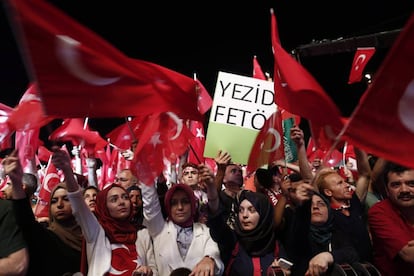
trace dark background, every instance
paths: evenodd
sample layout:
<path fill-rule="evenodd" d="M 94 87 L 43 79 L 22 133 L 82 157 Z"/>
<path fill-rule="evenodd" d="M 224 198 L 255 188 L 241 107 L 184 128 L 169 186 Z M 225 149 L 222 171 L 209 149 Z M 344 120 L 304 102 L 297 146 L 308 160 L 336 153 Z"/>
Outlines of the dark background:
<path fill-rule="evenodd" d="M 69 15 L 101 36 L 128 56 L 156 63 L 192 77 L 195 72 L 198 78 L 212 95 L 218 72 L 223 71 L 241 75 L 252 76 L 252 56 L 256 55 L 263 70 L 273 75 L 273 58 L 270 39 L 270 8 L 274 8 L 278 23 L 281 43 L 288 52 L 311 44 L 316 47 L 323 42 L 327 43 L 333 40 L 350 38 L 390 31 L 402 28 L 414 9 L 414 0 L 377 1 L 316 1 L 232 1 L 169 1 L 165 3 L 158 1 L 101 1 L 77 1 L 61 0 L 50 2 L 63 10 Z M 366 82 L 348 85 L 347 82 L 355 48 L 315 56 L 300 56 L 300 61 L 318 80 L 339 107 L 344 116 L 349 116 L 366 88 Z M 0 102 L 15 107 L 26 89 L 29 81 L 3 6 L 0 10 L 0 83 L 1 87 Z M 90 127 L 99 131 L 104 135 L 125 120 L 121 118 L 113 119 L 99 119 L 89 118 Z M 366 72 L 374 72 L 381 63 L 389 48 L 383 45 L 364 45 L 368 46 L 378 46 L 377 52 L 367 66 Z"/>

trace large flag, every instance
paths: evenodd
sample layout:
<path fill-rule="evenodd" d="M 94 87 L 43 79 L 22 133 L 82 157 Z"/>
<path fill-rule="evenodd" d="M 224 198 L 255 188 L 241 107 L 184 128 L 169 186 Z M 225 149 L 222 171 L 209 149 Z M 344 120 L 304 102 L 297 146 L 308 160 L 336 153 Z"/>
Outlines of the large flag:
<path fill-rule="evenodd" d="M 372 83 L 361 99 L 350 119 L 344 134 L 344 138 L 355 146 L 375 155 L 400 164 L 414 168 L 414 149 L 413 145 L 414 137 L 414 46 L 414 15 L 412 15 L 391 48 L 376 75 Z"/>
<path fill-rule="evenodd" d="M 128 57 L 97 35 L 45 1 L 10 0 L 9 11 L 12 24 L 16 26 L 16 35 L 25 54 L 24 58 L 34 74 L 32 78 L 37 80 L 44 105 L 47 114 L 64 118 L 105 117 L 122 117 L 151 114 L 155 112 L 173 112 L 183 118 L 199 120 L 203 117 L 197 109 L 196 81 L 191 78 L 156 64 Z"/>
<path fill-rule="evenodd" d="M 278 108 L 265 122 L 264 126 L 261 129 L 257 135 L 254 143 L 251 150 L 249 157 L 247 166 L 246 171 L 248 175 L 254 172 L 258 168 L 262 166 L 270 164 L 274 160 L 284 159 L 285 156 L 284 151 L 284 144 L 282 120 L 281 114 Z"/>
<path fill-rule="evenodd" d="M 31 83 L 20 100 L 19 103 L 10 114 L 8 121 L 9 125 L 15 130 L 20 130 L 22 131 L 30 129 L 39 129 L 48 123 L 53 120 L 53 117 L 48 116 L 44 113 L 42 104 L 42 100 L 39 95 L 38 89 L 36 83 Z"/>
<path fill-rule="evenodd" d="M 48 211 L 50 207 L 49 205 L 51 193 L 52 191 L 61 180 L 56 167 L 55 167 L 51 161 L 51 156 L 46 169 L 45 175 L 42 182 L 39 190 L 38 201 L 35 207 L 34 213 L 36 217 L 48 217 Z"/>
<path fill-rule="evenodd" d="M 375 52 L 375 48 L 373 47 L 359 47 L 355 53 L 350 73 L 349 77 L 348 84 L 350 84 L 361 81 L 362 79 L 362 74 L 367 64 Z"/>
<path fill-rule="evenodd" d="M 319 142 L 320 133 L 320 129 L 326 132 L 331 139 L 333 140 L 342 128 L 343 124 L 341 118 L 341 114 L 338 108 L 329 96 L 309 72 L 288 53 L 282 47 L 278 36 L 276 18 L 272 8 L 271 13 L 271 35 L 272 45 L 275 63 L 274 68 L 274 78 L 275 102 L 277 105 L 291 113 L 296 114 L 310 121 L 313 129 L 312 134 L 317 142 Z"/>

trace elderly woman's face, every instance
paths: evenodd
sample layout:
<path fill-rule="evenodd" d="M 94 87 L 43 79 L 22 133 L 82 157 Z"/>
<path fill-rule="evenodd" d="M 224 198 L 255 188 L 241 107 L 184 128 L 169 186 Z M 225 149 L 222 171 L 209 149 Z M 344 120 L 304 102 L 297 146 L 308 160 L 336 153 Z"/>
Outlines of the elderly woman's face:
<path fill-rule="evenodd" d="M 311 223 L 315 225 L 322 225 L 327 222 L 329 213 L 328 214 L 328 209 L 329 207 L 322 198 L 317 195 L 313 195 L 312 197 L 311 214 Z"/>
<path fill-rule="evenodd" d="M 239 218 L 240 224 L 243 230 L 247 231 L 255 229 L 257 227 L 260 217 L 260 215 L 252 204 L 251 202 L 246 199 L 245 199 L 240 203 L 238 216 Z"/>

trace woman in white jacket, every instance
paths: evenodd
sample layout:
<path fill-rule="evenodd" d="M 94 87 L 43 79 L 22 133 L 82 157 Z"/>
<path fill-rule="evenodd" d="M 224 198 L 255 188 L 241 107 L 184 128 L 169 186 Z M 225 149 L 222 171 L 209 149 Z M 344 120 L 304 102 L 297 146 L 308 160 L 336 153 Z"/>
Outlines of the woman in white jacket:
<path fill-rule="evenodd" d="M 77 183 L 74 177 L 70 158 L 66 152 L 58 150 L 53 153 L 52 161 L 55 166 L 63 171 L 68 189 L 68 196 L 72 206 L 73 213 L 81 227 L 86 243 L 86 249 L 88 265 L 88 275 L 94 276 L 103 275 L 141 275 L 140 273 L 147 276 L 158 275 L 154 260 L 154 252 L 150 238 L 146 230 L 137 231 L 136 227 L 129 221 L 132 215 L 132 205 L 127 191 L 117 184 L 113 184 L 98 193 L 96 202 L 95 215 L 89 208 L 84 201 L 81 188 Z"/>
<path fill-rule="evenodd" d="M 168 215 L 167 220 L 163 217 L 158 196 L 155 185 L 149 185 L 141 184 L 141 186 L 144 208 L 144 225 L 146 225 L 150 235 L 153 239 L 155 258 L 159 274 L 163 276 L 168 276 L 175 269 L 182 267 L 188 268 L 192 271 L 192 275 L 222 275 L 224 269 L 224 265 L 220 258 L 220 254 L 217 243 L 211 239 L 209 228 L 204 224 L 193 221 L 197 212 L 196 203 L 196 199 L 192 190 L 188 185 L 182 184 L 174 184 L 167 192 L 165 196 L 164 203 L 165 209 Z M 200 170 L 206 176 L 204 180 L 213 181 L 212 171 L 200 164 Z"/>

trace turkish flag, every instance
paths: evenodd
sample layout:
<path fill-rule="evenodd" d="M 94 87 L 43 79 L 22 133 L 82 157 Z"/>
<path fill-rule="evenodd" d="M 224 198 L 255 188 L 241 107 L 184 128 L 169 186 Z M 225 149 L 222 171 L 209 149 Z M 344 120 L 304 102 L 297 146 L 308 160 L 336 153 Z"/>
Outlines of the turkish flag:
<path fill-rule="evenodd" d="M 348 84 L 350 84 L 361 81 L 362 77 L 363 71 L 365 67 L 375 52 L 375 48 L 373 47 L 359 47 L 355 53 L 350 73 L 349 77 Z"/>
<path fill-rule="evenodd" d="M 4 150 L 10 148 L 12 148 L 12 144 L 11 137 L 14 131 L 9 125 L 7 121 L 10 115 L 13 110 L 14 109 L 4 104 L 0 103 L 0 150 Z"/>
<path fill-rule="evenodd" d="M 205 141 L 205 137 L 204 126 L 202 122 L 198 121 L 190 121 L 190 130 L 194 136 L 195 137 L 190 143 L 190 148 L 188 156 L 188 161 L 197 164 L 204 163 L 205 160 L 204 155 Z"/>
<path fill-rule="evenodd" d="M 110 143 L 119 148 L 117 149 L 124 150 L 130 149 L 134 141 L 135 143 L 137 139 L 135 135 L 135 132 L 137 132 L 143 119 L 138 117 L 135 117 L 134 119 L 130 121 L 120 125 L 112 130 L 107 134 L 104 136 L 109 139 Z"/>
<path fill-rule="evenodd" d="M 8 121 L 9 125 L 15 130 L 19 130 L 38 129 L 50 122 L 54 119 L 49 116 L 45 115 L 43 110 L 42 101 L 39 95 L 38 89 L 36 83 L 31 83 L 20 100 L 19 103 L 10 114 Z"/>
<path fill-rule="evenodd" d="M 197 79 L 196 82 L 196 89 L 198 96 L 198 109 L 201 114 L 205 114 L 211 107 L 213 103 L 213 101 L 210 95 L 202 83 Z"/>
<path fill-rule="evenodd" d="M 39 160 L 44 162 L 48 162 L 48 161 L 52 154 L 52 152 L 48 150 L 45 146 L 41 145 L 38 147 L 37 154 Z"/>
<path fill-rule="evenodd" d="M 24 57 L 30 66 L 30 72 L 34 72 L 47 114 L 64 118 L 103 117 L 124 117 L 142 114 L 144 115 L 160 112 L 172 111 L 184 118 L 193 119 L 201 119 L 201 115 L 197 108 L 197 102 L 196 83 L 193 79 L 156 64 L 140 60 L 129 58 L 106 41 L 53 6 L 44 1 L 12 0 L 9 11 L 12 25 L 16 25 L 16 34 L 18 42 L 25 41 L 21 46 L 26 54 Z"/>
<path fill-rule="evenodd" d="M 414 168 L 414 149 L 413 145 L 414 137 L 414 30 L 414 15 L 412 15 L 405 26 L 400 33 L 379 69 L 372 83 L 361 99 L 350 119 L 344 134 L 344 139 L 355 146 L 375 155 L 383 158 L 409 167 Z"/>
<path fill-rule="evenodd" d="M 50 198 L 52 190 L 56 187 L 57 184 L 61 182 L 60 177 L 56 168 L 51 161 L 51 156 L 46 169 L 45 175 L 43 181 L 39 190 L 38 201 L 35 207 L 34 213 L 36 217 L 48 217 L 49 215 L 48 211 L 50 206 L 49 207 Z"/>
<path fill-rule="evenodd" d="M 54 141 L 70 141 L 73 145 L 78 146 L 80 145 L 88 149 L 88 153 L 93 153 L 100 149 L 102 149 L 109 143 L 103 139 L 97 131 L 91 131 L 88 126 L 84 127 L 83 119 L 77 118 L 70 118 L 63 121 L 61 126 L 54 130 L 49 136 L 49 140 Z"/>
<path fill-rule="evenodd" d="M 267 80 L 267 79 L 261 68 L 261 67 L 257 59 L 257 56 L 254 56 L 253 59 L 253 78 L 255 78 L 263 80 Z"/>
<path fill-rule="evenodd" d="M 34 161 L 35 155 L 41 143 L 39 138 L 40 128 L 33 128 L 35 129 L 30 129 L 22 131 L 16 131 L 15 138 L 15 147 L 18 151 L 19 160 L 20 160 L 22 167 L 24 171 L 31 171 L 31 161 Z"/>
<path fill-rule="evenodd" d="M 268 118 L 256 137 L 255 141 L 253 145 L 250 153 L 246 170 L 248 176 L 249 175 L 261 166 L 270 164 L 274 160 L 284 159 L 285 156 L 284 151 L 284 139 L 281 113 L 279 109 L 275 112 Z"/>
<path fill-rule="evenodd" d="M 277 27 L 275 15 L 271 9 L 271 35 L 274 58 L 275 63 L 274 68 L 274 80 L 275 102 L 277 105 L 291 113 L 298 115 L 312 122 L 311 127 L 315 127 L 313 134 L 315 141 L 319 139 L 320 129 L 327 131 L 327 135 L 331 137 L 332 143 L 337 134 L 342 129 L 343 123 L 341 119 L 341 114 L 338 108 L 329 96 L 309 72 L 288 53 L 282 48 L 277 33 Z"/>

